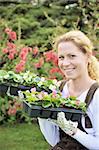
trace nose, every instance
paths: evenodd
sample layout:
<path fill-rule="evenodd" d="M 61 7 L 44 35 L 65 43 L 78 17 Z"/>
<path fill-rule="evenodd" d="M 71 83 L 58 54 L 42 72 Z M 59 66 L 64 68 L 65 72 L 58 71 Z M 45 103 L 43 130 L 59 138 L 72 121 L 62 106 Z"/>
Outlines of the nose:
<path fill-rule="evenodd" d="M 67 58 L 63 60 L 62 64 L 63 66 L 67 66 L 70 65 L 70 62 Z"/>

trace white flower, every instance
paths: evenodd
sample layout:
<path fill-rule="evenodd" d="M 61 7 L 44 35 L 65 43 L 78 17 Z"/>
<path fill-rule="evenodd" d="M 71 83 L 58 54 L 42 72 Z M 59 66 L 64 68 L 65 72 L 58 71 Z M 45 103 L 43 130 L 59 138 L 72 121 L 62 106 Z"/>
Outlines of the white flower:
<path fill-rule="evenodd" d="M 53 84 L 57 85 L 55 84 L 57 84 L 57 80 L 55 78 L 53 81 L 52 79 Z"/>
<path fill-rule="evenodd" d="M 57 83 L 57 87 L 60 87 L 61 81 L 58 81 Z"/>
<path fill-rule="evenodd" d="M 41 80 L 38 84 L 38 85 L 40 88 L 43 83 Z"/>
<path fill-rule="evenodd" d="M 69 9 L 69 5 L 67 5 L 66 4 L 65 9 Z"/>
<path fill-rule="evenodd" d="M 32 87 L 30 91 L 32 92 L 36 92 L 36 87 L 33 87 L 33 89 Z"/>
<path fill-rule="evenodd" d="M 9 78 L 9 74 L 8 74 L 4 76 L 4 79 L 8 79 Z"/>
<path fill-rule="evenodd" d="M 41 77 L 41 81 L 44 82 L 45 80 L 45 78 L 43 77 Z"/>
<path fill-rule="evenodd" d="M 22 99 L 24 98 L 24 94 L 22 93 L 23 92 L 19 90 L 18 93 L 19 98 Z"/>
<path fill-rule="evenodd" d="M 51 84 L 49 87 L 50 90 L 54 91 L 56 88 L 56 86 Z"/>

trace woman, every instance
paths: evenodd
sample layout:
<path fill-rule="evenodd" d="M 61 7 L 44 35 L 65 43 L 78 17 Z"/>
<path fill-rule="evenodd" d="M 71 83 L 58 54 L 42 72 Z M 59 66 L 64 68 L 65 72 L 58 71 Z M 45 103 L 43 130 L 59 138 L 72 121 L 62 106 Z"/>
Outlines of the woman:
<path fill-rule="evenodd" d="M 71 31 L 59 37 L 56 41 L 55 45 L 58 51 L 58 64 L 61 70 L 64 74 L 66 77 L 67 81 L 63 88 L 62 95 L 63 93 L 63 97 L 66 97 L 71 95 L 73 96 L 77 96 L 77 98 L 81 101 L 85 101 L 86 96 L 88 91 L 90 88 L 94 83 L 99 81 L 99 64 L 96 58 L 92 55 L 92 51 L 93 47 L 91 42 L 87 36 L 83 33 L 82 32 L 77 30 L 78 31 Z M 92 100 L 90 104 L 87 109 L 87 114 L 91 120 L 92 126 L 91 128 L 86 128 L 85 123 L 85 118 L 86 117 L 82 116 L 81 124 L 84 130 L 83 130 L 76 126 L 76 127 L 72 126 L 74 122 L 71 122 L 67 121 L 63 113 L 58 115 L 58 119 L 55 124 L 51 121 L 44 119 L 38 118 L 39 122 L 40 128 L 42 132 L 49 144 L 54 148 L 51 149 L 55 149 L 55 145 L 60 142 L 60 132 L 59 127 L 64 131 L 65 135 L 69 135 L 73 139 L 81 144 L 85 149 L 94 150 L 99 150 L 99 87 L 95 92 Z"/>

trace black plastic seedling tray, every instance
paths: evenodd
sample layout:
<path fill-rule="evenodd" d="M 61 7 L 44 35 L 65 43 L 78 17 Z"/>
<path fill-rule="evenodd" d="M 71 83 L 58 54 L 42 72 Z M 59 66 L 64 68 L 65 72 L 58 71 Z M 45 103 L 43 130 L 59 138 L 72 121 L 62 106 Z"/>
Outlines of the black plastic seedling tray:
<path fill-rule="evenodd" d="M 25 101 L 23 101 L 23 110 L 30 116 L 28 117 L 38 118 L 36 117 L 45 118 L 47 119 L 48 118 L 56 119 L 57 117 L 57 113 L 60 112 L 64 112 L 67 119 L 68 120 L 76 121 L 80 122 L 80 120 L 83 113 L 84 115 L 84 112 L 80 110 L 72 108 L 67 107 L 65 108 L 60 107 L 56 108 L 44 108 L 41 106 L 37 106 L 31 103 L 29 103 Z"/>

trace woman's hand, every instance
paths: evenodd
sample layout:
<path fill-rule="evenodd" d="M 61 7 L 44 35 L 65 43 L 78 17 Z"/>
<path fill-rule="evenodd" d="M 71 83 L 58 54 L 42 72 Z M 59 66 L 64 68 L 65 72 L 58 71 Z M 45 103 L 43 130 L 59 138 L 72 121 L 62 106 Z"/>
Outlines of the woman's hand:
<path fill-rule="evenodd" d="M 65 133 L 71 136 L 73 136 L 77 131 L 78 122 L 72 122 L 71 120 L 67 120 L 65 117 L 65 113 L 63 112 L 59 112 L 57 116 L 57 120 L 49 119 L 48 120 L 52 122 L 53 123 L 54 123 L 60 127 Z"/>

